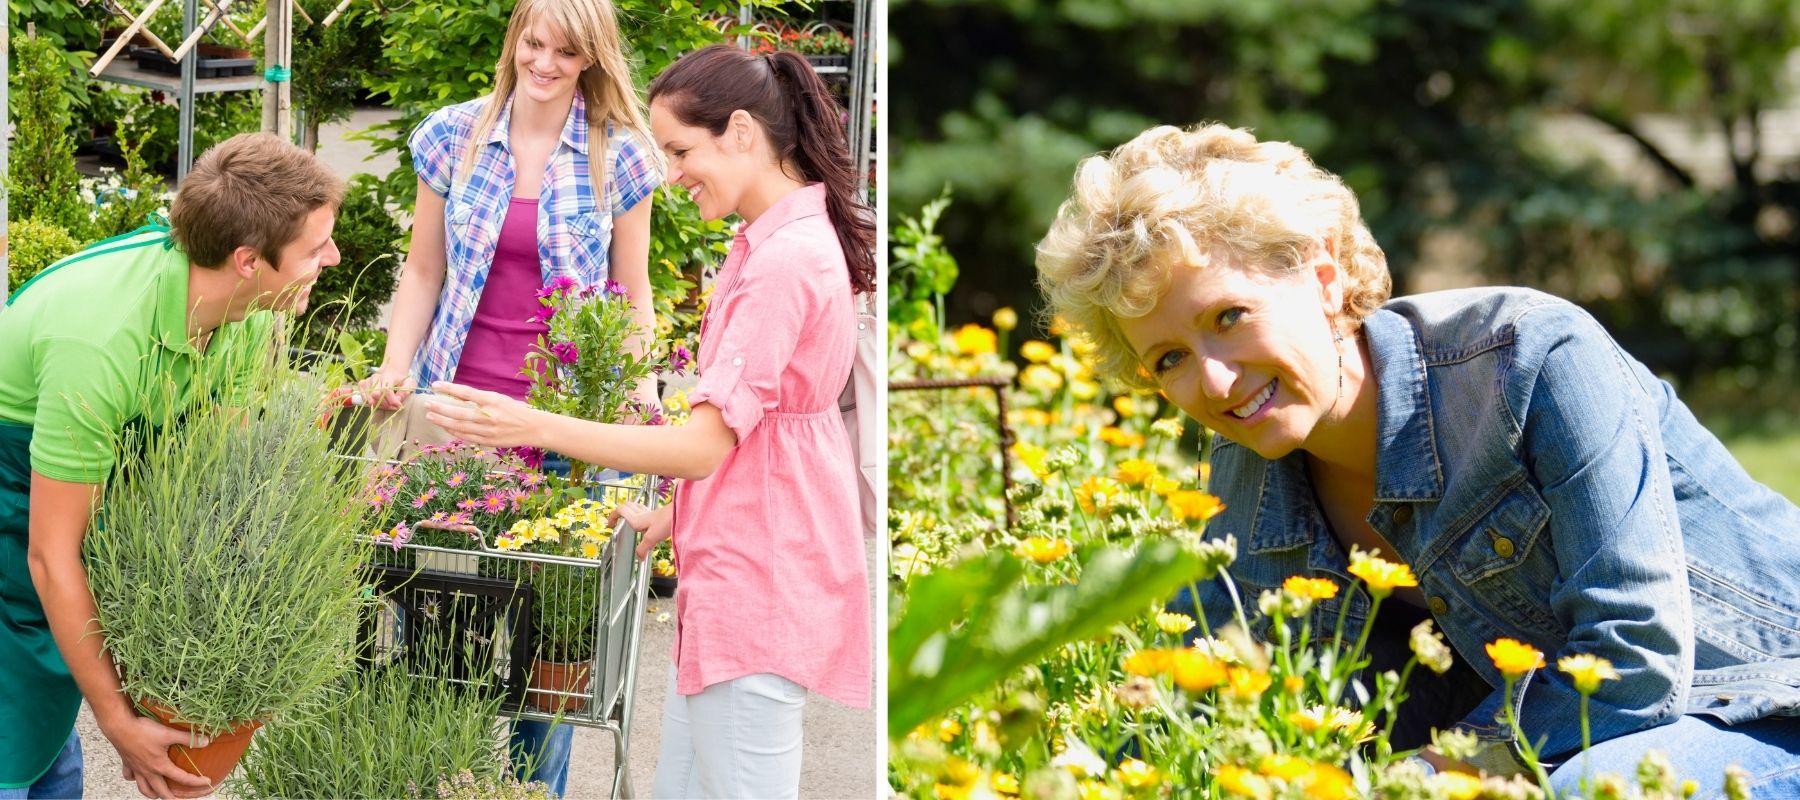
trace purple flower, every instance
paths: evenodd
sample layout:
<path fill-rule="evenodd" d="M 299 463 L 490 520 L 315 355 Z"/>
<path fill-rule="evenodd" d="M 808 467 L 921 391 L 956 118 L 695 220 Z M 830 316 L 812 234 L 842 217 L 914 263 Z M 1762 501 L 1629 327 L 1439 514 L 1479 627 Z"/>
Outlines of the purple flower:
<path fill-rule="evenodd" d="M 527 447 L 514 447 L 502 449 L 504 455 L 516 458 L 526 466 L 534 470 L 541 468 L 544 456 L 542 449 Z M 527 473 L 521 476 L 525 484 L 529 486 L 535 486 L 543 481 L 543 476 L 538 473 Z"/>
<path fill-rule="evenodd" d="M 609 296 L 620 297 L 626 296 L 627 292 L 623 285 L 609 279 L 605 284 L 605 291 Z"/>
<path fill-rule="evenodd" d="M 579 346 L 572 342 L 557 342 L 550 345 L 550 350 L 562 364 L 574 364 L 579 359 Z"/>
<path fill-rule="evenodd" d="M 547 323 L 557 315 L 557 309 L 553 306 L 547 306 L 540 309 L 532 315 L 528 321 L 534 323 Z"/>
<path fill-rule="evenodd" d="M 559 276 L 552 279 L 551 283 L 546 287 L 552 296 L 560 296 L 565 295 L 577 287 L 577 282 L 574 278 L 566 276 Z"/>
<path fill-rule="evenodd" d="M 413 500 L 411 504 L 413 508 L 422 508 L 432 500 L 436 495 L 438 491 L 434 488 L 428 488 L 425 492 L 420 494 Z"/>
<path fill-rule="evenodd" d="M 678 375 L 683 375 L 692 362 L 692 354 L 684 344 L 676 344 L 671 352 L 669 362 L 671 370 Z"/>

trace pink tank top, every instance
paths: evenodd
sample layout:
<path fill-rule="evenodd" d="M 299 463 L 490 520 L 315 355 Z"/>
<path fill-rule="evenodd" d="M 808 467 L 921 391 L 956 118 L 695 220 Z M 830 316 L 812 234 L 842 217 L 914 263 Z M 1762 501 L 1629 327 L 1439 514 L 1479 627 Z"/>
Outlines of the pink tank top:
<path fill-rule="evenodd" d="M 524 400 L 532 382 L 523 374 L 524 360 L 539 336 L 548 331 L 547 323 L 530 321 L 542 307 L 535 295 L 544 283 L 539 263 L 536 233 L 538 199 L 511 198 L 499 235 L 496 251 L 456 370 L 454 382 Z"/>

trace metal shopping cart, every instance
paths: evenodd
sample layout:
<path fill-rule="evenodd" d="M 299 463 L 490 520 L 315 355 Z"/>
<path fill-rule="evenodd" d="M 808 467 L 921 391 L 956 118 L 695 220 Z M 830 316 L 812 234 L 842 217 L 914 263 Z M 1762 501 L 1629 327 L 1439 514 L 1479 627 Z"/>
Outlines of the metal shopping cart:
<path fill-rule="evenodd" d="M 520 719 L 553 721 L 605 730 L 612 735 L 615 759 L 611 797 L 631 797 L 629 741 L 648 576 L 646 561 L 635 558 L 636 532 L 621 519 L 590 558 L 512 551 L 495 546 L 499 532 L 456 528 L 470 534 L 474 550 L 440 547 L 413 541 L 376 543 L 373 570 L 375 589 L 385 601 L 365 623 L 366 660 L 382 664 L 432 664 L 432 674 L 502 695 L 502 712 Z M 655 479 L 637 485 L 622 480 L 587 483 L 588 497 L 607 504 L 633 500 L 654 508 L 659 498 Z"/>

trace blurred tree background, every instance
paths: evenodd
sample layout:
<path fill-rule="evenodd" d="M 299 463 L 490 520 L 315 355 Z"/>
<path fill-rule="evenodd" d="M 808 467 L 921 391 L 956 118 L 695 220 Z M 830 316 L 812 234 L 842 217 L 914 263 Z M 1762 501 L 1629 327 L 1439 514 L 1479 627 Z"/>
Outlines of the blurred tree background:
<path fill-rule="evenodd" d="M 1300 145 L 1353 188 L 1394 272 L 1396 294 L 1465 285 L 1520 284 L 1548 290 L 1591 309 L 1632 353 L 1684 389 L 1761 426 L 1774 414 L 1794 438 L 1783 454 L 1790 472 L 1800 421 L 1792 415 L 1800 325 L 1800 2 L 1779 0 L 890 0 L 891 82 L 905 88 L 890 100 L 890 201 L 897 223 L 949 187 L 955 201 L 935 227 L 961 265 L 960 281 L 946 301 L 946 324 L 982 318 L 1000 306 L 1036 311 L 1032 249 L 1065 197 L 1078 159 L 1118 145 L 1150 125 L 1220 121 Z"/>

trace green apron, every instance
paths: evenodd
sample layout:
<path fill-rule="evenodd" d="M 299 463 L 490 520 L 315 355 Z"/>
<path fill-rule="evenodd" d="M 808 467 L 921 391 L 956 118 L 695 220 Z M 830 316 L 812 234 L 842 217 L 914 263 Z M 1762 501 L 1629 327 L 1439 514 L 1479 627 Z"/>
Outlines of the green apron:
<path fill-rule="evenodd" d="M 0 788 L 28 787 L 47 771 L 66 743 L 79 709 L 81 697 L 51 633 L 28 568 L 27 555 L 31 468 L 29 446 L 32 435 L 31 427 L 0 422 Z"/>

